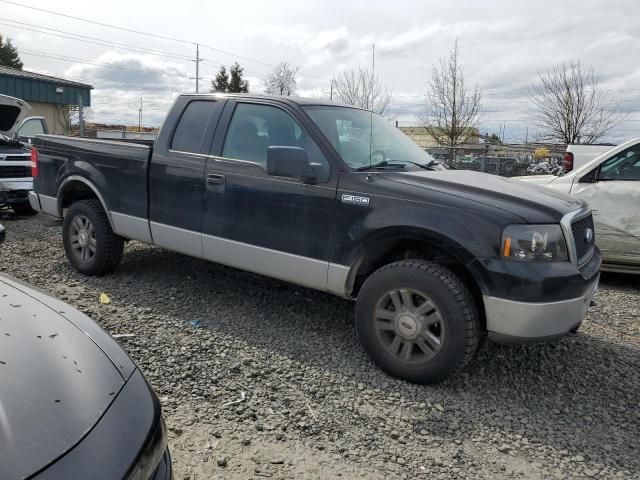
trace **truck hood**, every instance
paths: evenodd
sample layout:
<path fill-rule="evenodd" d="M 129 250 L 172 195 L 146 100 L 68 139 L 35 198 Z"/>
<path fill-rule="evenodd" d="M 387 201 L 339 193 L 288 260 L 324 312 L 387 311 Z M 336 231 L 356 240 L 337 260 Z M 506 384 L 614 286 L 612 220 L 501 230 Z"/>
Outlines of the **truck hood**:
<path fill-rule="evenodd" d="M 445 171 L 387 172 L 381 175 L 390 180 L 405 184 L 439 191 L 498 208 L 518 216 L 528 223 L 557 223 L 565 214 L 579 209 L 587 205 L 583 201 L 541 186 L 484 173 L 461 170 L 447 170 Z"/>
<path fill-rule="evenodd" d="M 26 102 L 17 98 L 4 95 L 0 95 L 0 134 L 10 138 L 31 109 L 31 106 Z"/>
<path fill-rule="evenodd" d="M 7 478 L 24 478 L 45 467 L 69 450 L 89 432 L 109 407 L 125 383 L 124 372 L 133 372 L 128 364 L 125 370 L 116 350 L 113 356 L 106 355 L 110 345 L 99 346 L 103 339 L 94 332 L 88 332 L 65 317 L 79 313 L 69 306 L 13 279 L 0 275 L 0 423 L 0 464 Z M 51 298 L 51 305 L 44 301 Z"/>

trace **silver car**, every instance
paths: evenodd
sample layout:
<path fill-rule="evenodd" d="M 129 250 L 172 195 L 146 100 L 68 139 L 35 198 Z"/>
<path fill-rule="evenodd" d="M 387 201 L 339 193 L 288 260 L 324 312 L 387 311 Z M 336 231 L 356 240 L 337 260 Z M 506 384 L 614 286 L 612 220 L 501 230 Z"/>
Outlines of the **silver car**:
<path fill-rule="evenodd" d="M 640 273 L 640 137 L 610 149 L 580 168 L 561 176 L 547 175 L 523 177 L 516 177 L 522 181 L 538 184 L 586 200 L 593 211 L 596 236 L 596 242 L 603 254 L 603 263 L 602 270 L 632 273 Z"/>

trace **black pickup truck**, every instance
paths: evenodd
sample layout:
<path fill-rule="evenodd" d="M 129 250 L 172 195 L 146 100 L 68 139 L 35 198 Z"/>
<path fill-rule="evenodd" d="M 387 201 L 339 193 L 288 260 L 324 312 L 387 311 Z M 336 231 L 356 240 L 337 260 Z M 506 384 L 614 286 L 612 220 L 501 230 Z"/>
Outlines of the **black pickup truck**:
<path fill-rule="evenodd" d="M 177 98 L 154 145 L 40 135 L 35 139 L 33 208 L 64 219 L 63 236 L 66 257 L 78 271 L 91 276 L 112 272 L 122 259 L 124 241 L 132 239 L 356 300 L 356 326 L 363 347 L 378 366 L 389 373 L 412 382 L 427 383 L 438 381 L 466 365 L 486 335 L 495 340 L 525 342 L 557 337 L 578 329 L 597 287 L 601 257 L 595 244 L 591 212 L 584 202 L 531 185 L 481 173 L 453 170 L 437 162 L 385 119 L 364 110 L 316 100 L 245 95 L 185 94 Z"/>

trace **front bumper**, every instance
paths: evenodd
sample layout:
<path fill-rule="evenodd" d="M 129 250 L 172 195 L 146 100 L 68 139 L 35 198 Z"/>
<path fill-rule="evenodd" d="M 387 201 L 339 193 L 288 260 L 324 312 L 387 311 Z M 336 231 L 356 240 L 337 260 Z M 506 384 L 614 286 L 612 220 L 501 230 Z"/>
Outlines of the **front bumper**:
<path fill-rule="evenodd" d="M 599 278 L 599 273 L 591 282 L 587 291 L 580 297 L 573 299 L 549 302 L 525 302 L 493 297 L 485 295 L 484 300 L 488 334 L 491 340 L 506 343 L 524 343 L 548 340 L 564 335 L 580 326 L 586 314 L 588 308 L 597 290 Z"/>
<path fill-rule="evenodd" d="M 597 289 L 602 258 L 599 249 L 596 247 L 590 260 L 579 267 L 571 262 L 553 262 L 536 264 L 495 259 L 478 259 L 469 264 L 473 275 L 483 287 L 483 299 L 487 331 L 490 338 L 497 341 L 524 343 L 550 339 L 566 334 L 579 326 L 585 317 L 586 311 Z"/>

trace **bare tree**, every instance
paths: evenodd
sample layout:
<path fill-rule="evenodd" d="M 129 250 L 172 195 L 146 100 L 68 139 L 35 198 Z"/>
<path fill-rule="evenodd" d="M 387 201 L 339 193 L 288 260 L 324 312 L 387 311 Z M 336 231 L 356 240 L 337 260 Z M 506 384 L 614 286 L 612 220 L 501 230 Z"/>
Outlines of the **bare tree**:
<path fill-rule="evenodd" d="M 579 62 L 570 62 L 554 66 L 551 70 L 539 73 L 537 81 L 531 88 L 529 96 L 534 108 L 533 119 L 541 131 L 543 140 L 567 144 L 574 143 L 593 143 L 601 138 L 623 119 L 610 96 L 600 86 L 600 80 L 591 67 L 584 71 Z"/>
<path fill-rule="evenodd" d="M 286 62 L 281 62 L 270 72 L 264 81 L 265 93 L 271 95 L 282 95 L 289 96 L 297 94 L 297 85 L 296 76 L 299 70 L 299 67 L 293 67 Z"/>
<path fill-rule="evenodd" d="M 332 78 L 332 88 L 333 92 L 332 99 L 349 105 L 353 105 L 385 116 L 389 108 L 392 94 L 381 81 L 377 75 L 365 69 L 359 68 L 341 72 Z"/>
<path fill-rule="evenodd" d="M 477 85 L 469 90 L 465 84 L 463 71 L 459 61 L 459 51 L 456 39 L 448 57 L 439 59 L 438 64 L 433 66 L 426 96 L 426 108 L 420 119 L 427 131 L 435 140 L 438 144 L 449 148 L 451 157 L 453 160 L 455 148 L 472 135 L 472 129 L 477 126 L 480 119 L 481 109 L 481 90 Z"/>

